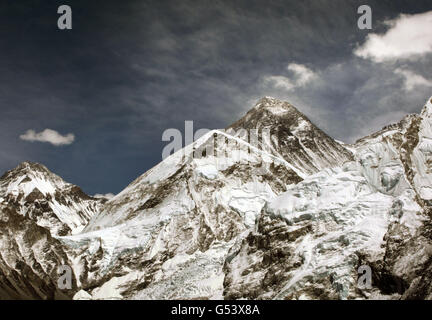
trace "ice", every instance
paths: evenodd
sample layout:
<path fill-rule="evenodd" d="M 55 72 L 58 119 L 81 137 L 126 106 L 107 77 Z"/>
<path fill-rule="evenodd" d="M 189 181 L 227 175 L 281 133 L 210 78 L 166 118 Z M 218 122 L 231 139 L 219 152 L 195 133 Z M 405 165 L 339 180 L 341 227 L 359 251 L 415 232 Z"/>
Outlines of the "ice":
<path fill-rule="evenodd" d="M 211 164 L 206 164 L 208 165 L 197 166 L 197 173 L 211 180 L 213 180 L 217 178 L 218 176 L 218 171 L 215 165 Z"/>

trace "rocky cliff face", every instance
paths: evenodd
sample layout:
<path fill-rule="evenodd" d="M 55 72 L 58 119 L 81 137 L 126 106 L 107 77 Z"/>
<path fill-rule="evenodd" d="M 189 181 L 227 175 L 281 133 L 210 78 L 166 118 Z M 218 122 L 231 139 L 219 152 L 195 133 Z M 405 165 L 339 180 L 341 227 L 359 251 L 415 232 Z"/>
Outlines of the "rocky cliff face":
<path fill-rule="evenodd" d="M 118 195 L 104 203 L 83 194 L 79 188 L 68 184 L 40 165 L 25 163 L 4 175 L 0 181 L 0 201 L 2 220 L 0 243 L 2 247 L 0 289 L 1 297 L 26 298 L 70 298 L 73 294 L 76 299 L 240 299 L 304 299 L 431 298 L 432 235 L 430 201 L 432 142 L 431 126 L 432 101 L 428 102 L 419 115 L 411 115 L 351 145 L 340 144 L 325 134 L 289 103 L 265 97 L 248 113 L 224 132 L 215 130 L 165 160 L 134 181 Z M 58 290 L 56 265 L 67 264 L 73 269 L 73 288 L 69 291 Z M 360 288 L 357 282 L 359 266 L 369 266 L 372 271 L 372 288 Z"/>

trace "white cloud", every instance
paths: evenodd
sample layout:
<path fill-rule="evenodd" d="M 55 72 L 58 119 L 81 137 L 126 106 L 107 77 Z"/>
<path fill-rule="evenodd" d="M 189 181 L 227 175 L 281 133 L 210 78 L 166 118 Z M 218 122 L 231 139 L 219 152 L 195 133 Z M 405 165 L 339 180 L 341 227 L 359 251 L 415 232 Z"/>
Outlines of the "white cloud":
<path fill-rule="evenodd" d="M 291 90 L 297 87 L 300 87 L 305 85 L 314 79 L 316 75 L 312 70 L 308 68 L 305 65 L 292 63 L 287 66 L 287 70 L 292 72 L 294 75 L 294 80 L 287 77 L 278 75 L 276 76 L 265 76 L 263 79 L 265 84 L 269 84 L 277 88 L 288 90 Z"/>
<path fill-rule="evenodd" d="M 297 86 L 302 86 L 308 83 L 313 80 L 316 76 L 316 75 L 312 70 L 308 68 L 305 65 L 292 63 L 287 66 L 287 70 L 294 72 L 297 78 L 296 79 Z"/>
<path fill-rule="evenodd" d="M 19 137 L 22 140 L 33 142 L 37 141 L 38 142 L 42 142 L 49 143 L 55 146 L 69 145 L 73 143 L 75 139 L 74 134 L 70 133 L 66 135 L 62 135 L 56 131 L 50 129 L 46 129 L 43 131 L 38 133 L 33 130 L 29 130 Z"/>
<path fill-rule="evenodd" d="M 289 90 L 290 90 L 296 87 L 295 86 L 293 82 L 288 78 L 284 76 L 265 76 L 264 79 L 264 83 L 269 84 L 277 88 Z"/>
<path fill-rule="evenodd" d="M 409 70 L 398 68 L 395 71 L 395 73 L 404 77 L 405 83 L 405 88 L 408 92 L 409 91 L 413 89 L 417 86 L 425 86 L 432 87 L 432 80 L 429 80 L 420 75 L 413 72 Z"/>
<path fill-rule="evenodd" d="M 114 197 L 115 195 L 112 193 L 108 193 L 106 194 L 96 194 L 92 197 L 99 199 L 108 199 L 108 200 Z"/>
<path fill-rule="evenodd" d="M 409 59 L 421 55 L 432 52 L 432 10 L 426 13 L 411 15 L 401 15 L 396 19 L 384 22 L 391 27 L 385 34 L 369 34 L 365 43 L 354 51 L 354 54 L 360 57 L 371 59 L 376 62 L 382 62 L 400 59 Z"/>

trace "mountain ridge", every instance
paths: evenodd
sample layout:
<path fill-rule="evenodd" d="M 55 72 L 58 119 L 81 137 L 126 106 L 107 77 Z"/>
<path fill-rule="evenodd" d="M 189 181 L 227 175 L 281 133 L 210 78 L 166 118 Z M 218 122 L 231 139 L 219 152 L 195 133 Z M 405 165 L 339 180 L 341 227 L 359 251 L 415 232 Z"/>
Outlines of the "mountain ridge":
<path fill-rule="evenodd" d="M 52 179 L 26 179 L 22 171 L 33 166 L 36 173 L 49 169 L 36 164 L 24 163 L 0 178 L 0 204 L 5 220 L 9 219 L 11 210 L 26 222 L 20 232 L 28 233 L 35 227 L 54 236 L 41 238 L 45 248 L 54 246 L 62 262 L 48 261 L 31 240 L 24 242 L 38 262 L 49 267 L 47 273 L 35 270 L 31 262 L 13 248 L 20 238 L 10 236 L 18 226 L 12 226 L 8 236 L 0 238 L 0 244 L 14 260 L 29 266 L 37 280 L 48 284 L 43 294 L 34 291 L 32 284 L 20 276 L 20 269 L 0 260 L 0 297 L 10 297 L 53 298 L 60 293 L 55 286 L 54 266 L 61 263 L 72 266 L 74 289 L 64 294 L 70 298 L 75 292 L 75 299 L 194 299 L 199 298 L 222 299 L 302 299 L 413 298 L 432 299 L 432 288 L 425 285 L 431 265 L 432 237 L 429 187 L 431 183 L 432 135 L 431 127 L 432 99 L 428 100 L 420 114 L 407 116 L 398 123 L 359 140 L 348 148 L 328 136 L 292 105 L 265 96 L 245 116 L 227 128 L 235 133 L 214 130 L 144 173 L 113 198 L 103 203 L 82 194 L 62 180 L 54 181 L 71 203 L 94 203 L 94 213 L 87 215 L 84 229 L 71 229 L 61 233 L 48 222 L 43 222 L 31 213 L 44 204 L 42 215 L 50 210 L 61 223 L 68 225 L 55 206 L 55 193 L 44 185 Z M 372 289 L 356 288 L 357 268 L 363 264 L 372 266 L 374 279 Z M 257 145 L 251 143 L 251 130 L 268 128 L 271 134 L 259 136 Z M 79 212 L 81 206 L 72 205 L 69 212 Z M 243 136 L 240 129 L 245 129 L 249 136 Z M 32 194 L 39 180 L 41 187 Z M 30 197 L 30 207 L 23 199 Z"/>

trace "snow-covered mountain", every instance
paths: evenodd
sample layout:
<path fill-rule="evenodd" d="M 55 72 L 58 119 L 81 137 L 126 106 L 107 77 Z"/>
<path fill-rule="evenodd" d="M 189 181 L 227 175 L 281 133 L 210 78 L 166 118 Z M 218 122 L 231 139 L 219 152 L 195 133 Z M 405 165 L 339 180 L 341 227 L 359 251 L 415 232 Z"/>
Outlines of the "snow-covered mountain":
<path fill-rule="evenodd" d="M 409 115 L 400 122 L 362 139 L 349 148 L 354 152 L 355 161 L 345 163 L 336 168 L 324 170 L 308 177 L 298 184 L 289 187 L 288 191 L 265 205 L 256 227 L 233 253 L 233 257 L 225 266 L 224 297 L 229 298 L 300 299 L 378 298 L 401 298 L 432 299 L 431 265 L 432 259 L 432 234 L 430 200 L 430 174 L 432 167 L 431 120 L 432 99 L 427 102 L 420 115 Z M 362 290 L 357 286 L 358 268 L 365 264 L 372 268 L 373 288 L 369 290 Z"/>
<path fill-rule="evenodd" d="M 5 173 L 0 179 L 0 201 L 16 207 L 18 212 L 22 215 L 28 217 L 34 221 L 40 226 L 47 228 L 54 235 L 66 235 L 79 232 L 85 227 L 92 216 L 99 211 L 103 201 L 87 196 L 79 187 L 65 182 L 58 176 L 51 172 L 44 166 L 36 163 L 24 162 L 14 169 Z"/>
<path fill-rule="evenodd" d="M 81 231 L 92 216 L 97 213 L 102 205 L 102 201 L 94 199 L 84 194 L 79 187 L 67 183 L 40 164 L 25 162 L 16 168 L 5 173 L 0 179 L 0 298 L 25 299 L 65 299 L 73 297 L 73 291 L 63 291 L 57 288 L 58 266 L 71 264 L 65 248 L 56 237 L 63 236 Z"/>
<path fill-rule="evenodd" d="M 431 276 L 432 266 L 431 180 L 432 176 L 432 98 L 418 115 L 409 115 L 400 122 L 349 145 L 341 144 L 325 134 L 289 103 L 264 97 L 241 119 L 224 131 L 215 129 L 166 159 L 134 181 L 123 191 L 107 201 L 86 196 L 79 188 L 68 184 L 42 166 L 26 163 L 7 173 L 0 179 L 1 232 L 0 297 L 50 298 L 69 297 L 76 292 L 74 299 L 257 299 L 432 298 Z M 55 287 L 56 280 L 55 267 L 65 263 L 73 269 L 73 290 L 63 293 Z M 372 288 L 361 289 L 357 284 L 358 266 L 369 265 L 373 272 Z"/>
<path fill-rule="evenodd" d="M 287 162 L 263 151 L 250 146 L 242 140 L 228 135 L 220 131 L 211 131 L 191 145 L 171 156 L 136 180 L 122 192 L 106 203 L 102 211 L 91 220 L 82 234 L 64 238 L 75 246 L 84 242 L 89 249 L 77 264 L 85 271 L 88 264 L 94 264 L 98 267 L 86 277 L 86 286 L 99 286 L 90 293 L 96 298 L 213 298 L 222 298 L 224 276 L 222 269 L 227 253 L 241 235 L 254 227 L 256 218 L 266 202 L 287 189 L 288 185 L 297 183 L 302 180 Z M 100 260 L 93 260 L 93 250 L 100 250 Z M 206 153 L 210 148 L 214 148 L 213 154 L 196 155 Z M 236 160 L 231 156 L 237 152 Z"/>

